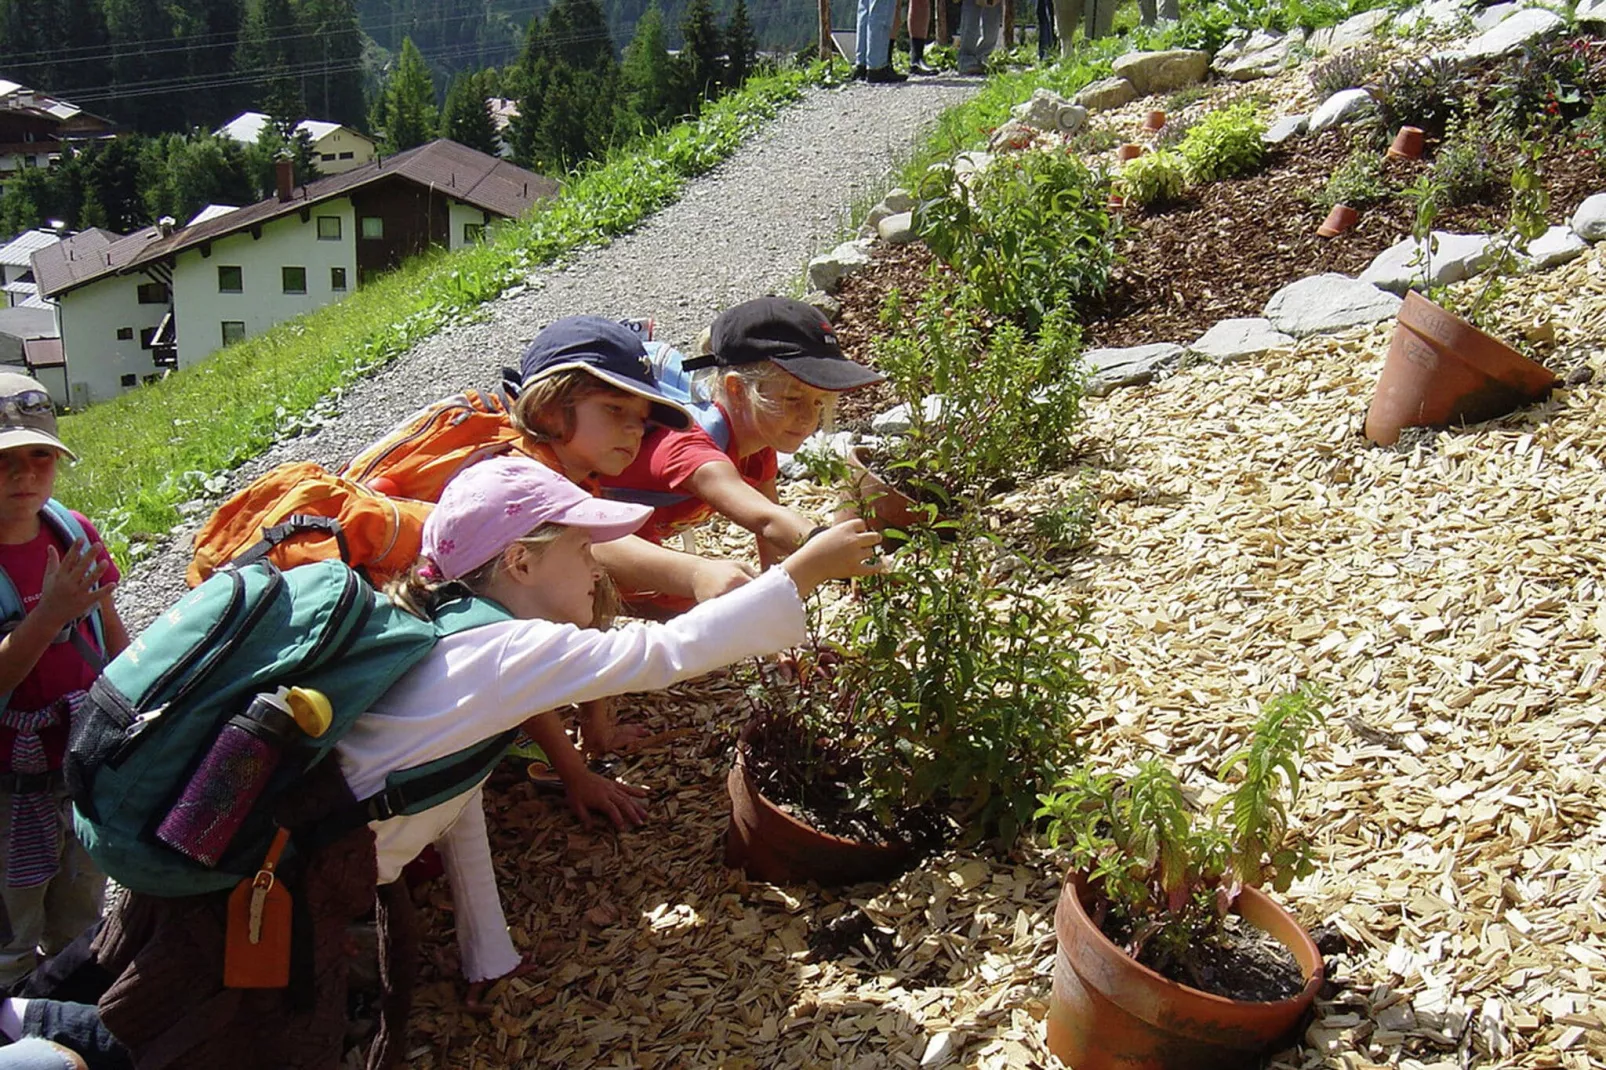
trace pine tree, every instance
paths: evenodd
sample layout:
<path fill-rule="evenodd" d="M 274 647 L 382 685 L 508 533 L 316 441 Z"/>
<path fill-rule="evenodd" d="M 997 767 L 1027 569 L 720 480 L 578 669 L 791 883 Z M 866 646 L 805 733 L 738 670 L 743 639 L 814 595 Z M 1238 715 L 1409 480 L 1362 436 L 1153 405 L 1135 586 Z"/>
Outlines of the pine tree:
<path fill-rule="evenodd" d="M 365 116 L 362 61 L 362 37 L 355 0 L 301 0 L 298 12 L 299 31 L 306 44 L 299 50 L 302 61 L 312 69 L 301 85 L 305 106 L 317 118 L 357 128 L 363 125 Z"/>
<path fill-rule="evenodd" d="M 110 82 L 125 93 L 152 88 L 152 83 L 172 76 L 161 56 L 151 54 L 147 42 L 171 37 L 171 23 L 160 0 L 103 0 L 110 50 Z M 107 107 L 112 116 L 139 129 L 158 129 L 182 119 L 165 106 L 162 95 L 140 91 L 139 95 L 120 96 Z"/>
<path fill-rule="evenodd" d="M 663 15 L 658 3 L 654 0 L 637 24 L 635 35 L 626 49 L 621 68 L 621 78 L 627 113 L 636 119 L 638 129 L 651 130 L 667 124 L 678 113 L 673 62 L 668 52 Z"/>
<path fill-rule="evenodd" d="M 300 88 L 291 68 L 297 58 L 293 47 L 298 41 L 296 23 L 289 0 L 246 0 L 235 55 L 235 72 L 245 84 L 236 103 L 262 111 L 284 113 L 302 110 Z"/>
<path fill-rule="evenodd" d="M 757 49 L 756 37 L 749 18 L 745 0 L 735 0 L 735 5 L 725 30 L 725 45 L 727 63 L 724 84 L 731 89 L 741 88 L 751 70 Z"/>
<path fill-rule="evenodd" d="M 703 99 L 717 96 L 723 66 L 722 57 L 724 46 L 709 0 L 690 0 L 686 8 L 681 26 L 684 44 L 679 58 L 688 111 L 696 111 Z"/>
<path fill-rule="evenodd" d="M 404 39 L 400 57 L 386 84 L 381 100 L 382 123 L 385 151 L 395 153 L 426 143 L 436 136 L 438 117 L 434 83 L 421 53 L 409 37 Z"/>
<path fill-rule="evenodd" d="M 498 138 L 494 123 L 487 105 L 482 78 L 475 74 L 460 74 L 452 80 L 447 96 L 441 124 L 443 136 L 484 153 L 495 155 L 498 149 Z"/>
<path fill-rule="evenodd" d="M 143 138 L 136 135 L 116 138 L 97 143 L 85 153 L 85 197 L 81 226 L 98 226 L 120 233 L 129 233 L 150 221 L 143 195 L 144 180 L 141 156 Z"/>

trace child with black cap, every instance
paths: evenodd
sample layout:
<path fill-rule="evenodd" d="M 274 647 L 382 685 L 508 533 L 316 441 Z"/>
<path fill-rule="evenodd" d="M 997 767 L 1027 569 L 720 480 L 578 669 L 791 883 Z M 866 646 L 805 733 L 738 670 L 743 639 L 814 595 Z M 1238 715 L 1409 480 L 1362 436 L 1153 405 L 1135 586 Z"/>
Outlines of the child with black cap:
<path fill-rule="evenodd" d="M 602 476 L 605 496 L 653 505 L 655 512 L 638 534 L 659 545 L 678 533 L 707 521 L 716 511 L 756 535 L 761 563 L 766 567 L 793 552 L 821 525 L 780 504 L 776 487 L 777 453 L 794 453 L 820 426 L 841 393 L 878 383 L 885 377 L 844 357 L 831 326 L 817 309 L 803 302 L 773 296 L 751 300 L 728 309 L 715 320 L 710 335 L 711 353 L 684 359 L 682 366 L 689 371 L 709 369 L 708 390 L 720 416 L 712 432 L 702 426 L 656 429 L 647 435 L 634 462 L 618 474 Z M 657 616 L 680 611 L 692 604 L 668 590 L 620 583 L 632 611 Z"/>

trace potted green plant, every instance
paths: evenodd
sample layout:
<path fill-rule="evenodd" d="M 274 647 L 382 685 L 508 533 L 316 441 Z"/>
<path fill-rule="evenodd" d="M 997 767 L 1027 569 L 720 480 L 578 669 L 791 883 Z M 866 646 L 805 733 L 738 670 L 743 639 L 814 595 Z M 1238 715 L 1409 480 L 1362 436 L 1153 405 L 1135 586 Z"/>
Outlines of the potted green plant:
<path fill-rule="evenodd" d="M 1290 810 L 1299 786 L 1299 757 L 1320 717 L 1322 694 L 1308 686 L 1266 704 L 1247 744 L 1224 762 L 1220 778 L 1237 782 L 1202 815 L 1191 808 L 1175 772 L 1155 758 L 1121 774 L 1076 770 L 1041 799 L 1050 844 L 1065 846 L 1072 862 L 1055 915 L 1059 942 L 1048 1023 L 1049 1049 L 1078 1070 L 1242 1067 L 1289 1035 L 1308 1009 L 1324 978 L 1321 956 L 1295 919 L 1259 890 L 1264 884 L 1281 891 L 1314 868 L 1310 844 L 1291 829 Z M 1243 989 L 1228 983 L 1263 968 L 1265 985 Z"/>
<path fill-rule="evenodd" d="M 820 855 L 787 847 L 781 860 L 739 795 L 764 795 L 828 837 L 906 848 L 910 857 L 948 841 L 1012 843 L 1032 821 L 1038 797 L 1078 755 L 1077 733 L 1088 688 L 1079 668 L 1084 620 L 1033 591 L 1028 568 L 994 577 L 988 557 L 1001 549 L 974 517 L 957 522 L 962 537 L 946 541 L 932 529 L 914 529 L 901 539 L 887 575 L 864 580 L 838 625 L 835 647 L 816 646 L 801 657 L 797 687 L 766 683 L 753 693 L 757 727 L 746 731 L 737 753 L 742 776 L 732 775 L 733 821 L 726 860 L 768 880 L 845 881 L 817 866 Z M 771 862 L 800 863 L 803 868 L 783 872 Z M 841 846 L 822 839 L 821 851 Z"/>
<path fill-rule="evenodd" d="M 1511 173 L 1511 200 L 1507 224 L 1495 238 L 1493 256 L 1483 285 L 1471 301 L 1456 306 L 1447 288 L 1430 289 L 1431 298 L 1409 289 L 1400 310 L 1390 349 L 1363 427 L 1367 438 L 1377 445 L 1392 445 L 1406 426 L 1442 427 L 1461 422 L 1477 422 L 1505 414 L 1545 396 L 1556 382 L 1554 374 L 1481 328 L 1480 320 L 1490 300 L 1500 292 L 1503 278 L 1517 271 L 1520 249 L 1546 231 L 1549 196 L 1538 174 L 1539 145 L 1522 143 Z M 1412 235 L 1419 247 L 1426 281 L 1432 279 L 1433 227 L 1444 192 L 1431 172 L 1405 190 L 1415 207 Z"/>

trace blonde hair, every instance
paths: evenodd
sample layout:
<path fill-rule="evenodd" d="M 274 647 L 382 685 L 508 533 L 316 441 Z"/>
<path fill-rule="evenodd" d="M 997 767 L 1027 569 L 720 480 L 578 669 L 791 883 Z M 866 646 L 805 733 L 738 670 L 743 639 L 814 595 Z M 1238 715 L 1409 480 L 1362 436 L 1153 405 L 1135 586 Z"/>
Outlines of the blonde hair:
<path fill-rule="evenodd" d="M 739 407 L 771 419 L 779 419 L 783 413 L 783 406 L 779 398 L 783 391 L 794 384 L 800 384 L 826 396 L 820 415 L 819 427 L 829 432 L 834 426 L 835 411 L 839 394 L 811 387 L 775 363 L 766 360 L 754 363 L 728 366 L 717 366 L 702 373 L 697 381 L 706 394 L 729 410 Z M 733 393 L 729 385 L 733 379 L 738 386 L 739 393 Z"/>
<path fill-rule="evenodd" d="M 462 597 L 483 595 L 504 565 L 507 546 L 489 561 L 459 578 L 447 580 L 425 574 L 423 569 L 433 570 L 427 559 L 421 559 L 405 574 L 385 584 L 384 593 L 398 607 L 420 619 L 431 620 L 445 604 Z M 610 627 L 621 605 L 617 589 L 605 571 L 594 592 L 592 628 L 603 629 Z M 554 523 L 545 523 L 524 537 L 509 544 L 523 547 L 528 553 L 540 554 L 565 533 L 566 526 Z"/>
<path fill-rule="evenodd" d="M 573 436 L 576 426 L 575 407 L 585 398 L 601 394 L 626 394 L 582 369 L 571 369 L 548 376 L 522 386 L 510 413 L 512 426 L 536 442 L 565 443 Z"/>

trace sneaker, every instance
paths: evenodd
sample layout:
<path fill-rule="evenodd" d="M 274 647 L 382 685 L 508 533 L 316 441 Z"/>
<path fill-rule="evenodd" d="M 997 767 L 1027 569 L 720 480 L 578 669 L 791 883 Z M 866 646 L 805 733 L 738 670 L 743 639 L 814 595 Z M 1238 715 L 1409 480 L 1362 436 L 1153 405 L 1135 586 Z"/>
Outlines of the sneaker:
<path fill-rule="evenodd" d="M 910 66 L 909 74 L 915 76 L 931 76 L 939 73 L 936 69 L 928 66 L 920 61 L 913 61 Z"/>
<path fill-rule="evenodd" d="M 986 77 L 986 72 L 984 68 L 980 67 L 961 67 L 957 70 L 957 74 L 962 77 L 968 77 L 981 78 Z"/>
<path fill-rule="evenodd" d="M 849 80 L 863 80 L 866 76 L 866 68 L 862 65 L 855 65 L 849 75 Z"/>
<path fill-rule="evenodd" d="M 896 71 L 891 66 L 871 69 L 867 71 L 864 77 L 867 82 L 875 84 L 894 84 L 906 82 L 908 76 Z"/>

